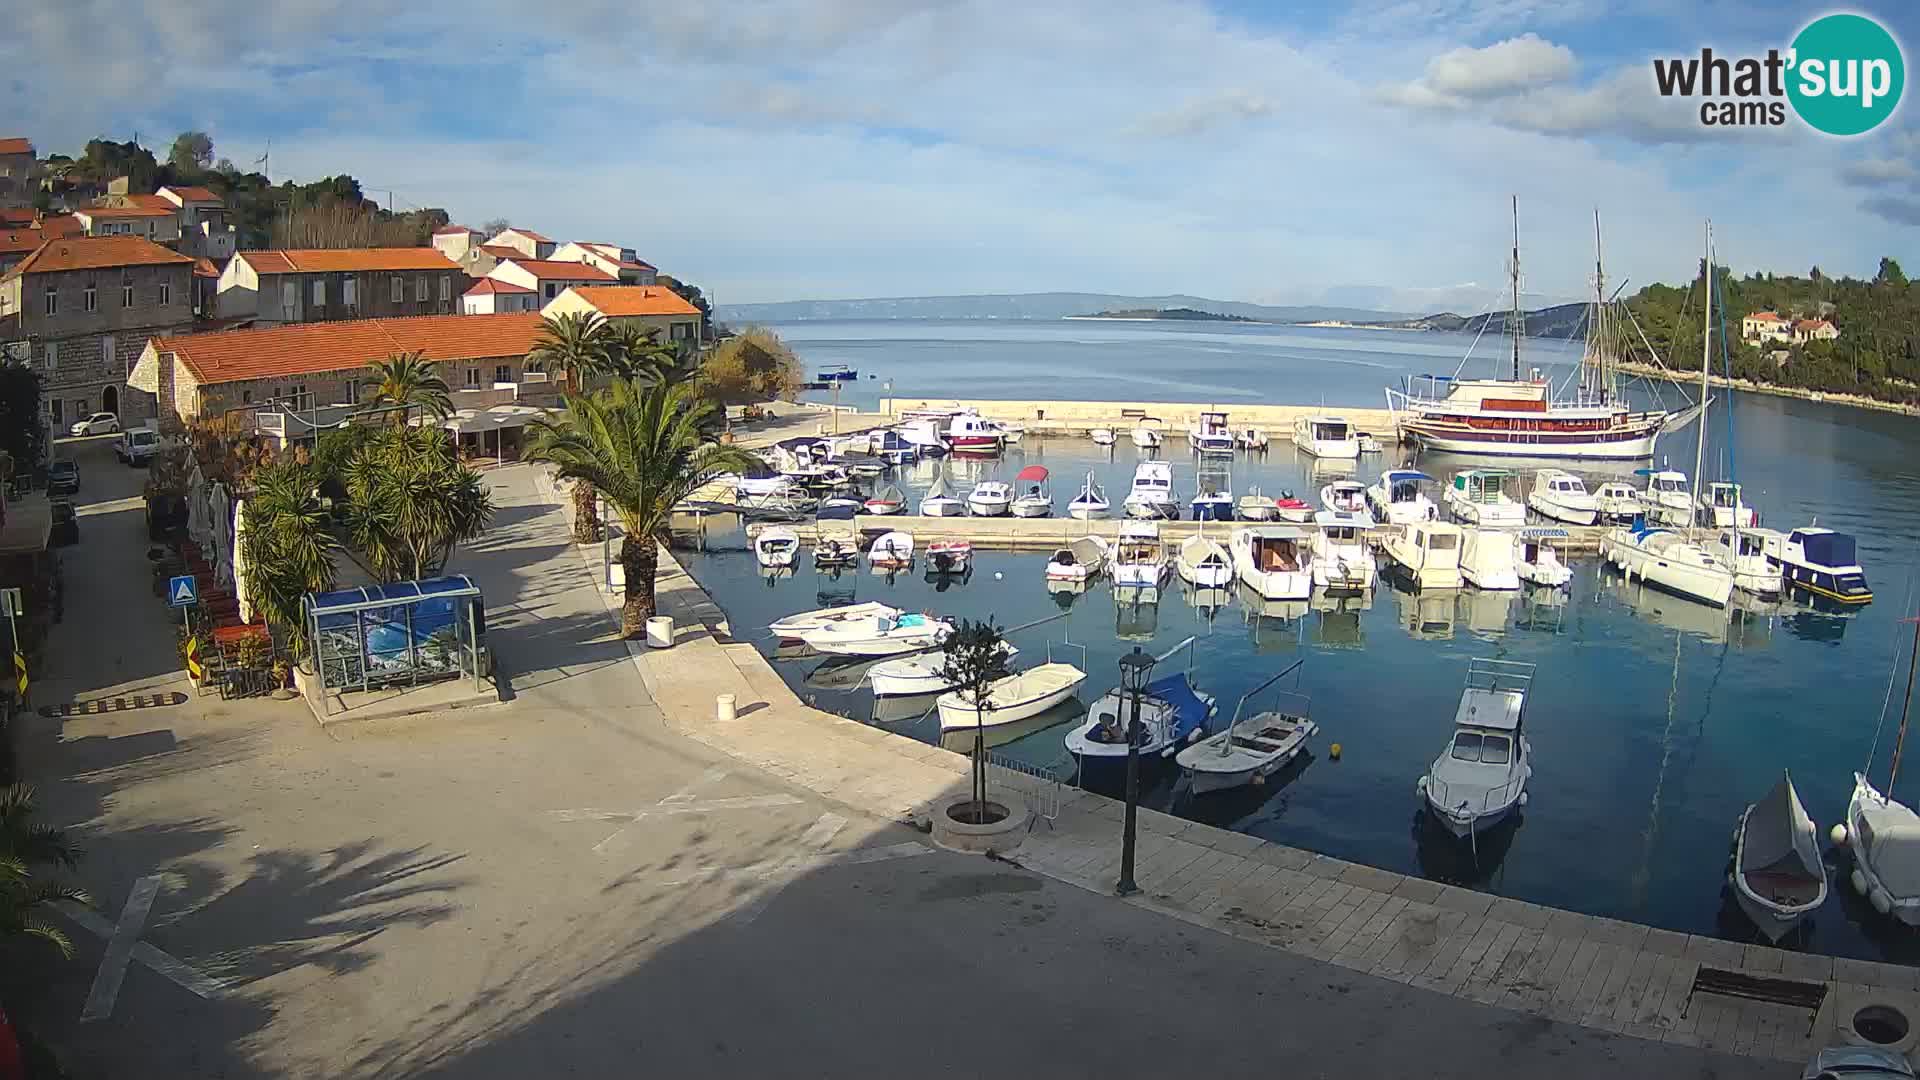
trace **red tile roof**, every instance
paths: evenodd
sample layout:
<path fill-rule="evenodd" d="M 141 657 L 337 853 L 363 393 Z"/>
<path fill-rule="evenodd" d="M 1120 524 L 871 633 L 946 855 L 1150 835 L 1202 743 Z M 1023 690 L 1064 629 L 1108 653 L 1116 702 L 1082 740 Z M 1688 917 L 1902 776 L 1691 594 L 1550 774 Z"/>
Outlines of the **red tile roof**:
<path fill-rule="evenodd" d="M 453 224 L 449 224 L 435 230 L 433 235 L 437 236 L 441 235 L 464 234 L 475 234 L 479 231 L 465 226 Z"/>
<path fill-rule="evenodd" d="M 170 204 L 166 204 L 164 209 L 145 205 L 123 206 L 104 206 L 88 207 L 75 212 L 80 215 L 95 219 L 145 218 L 170 218 L 175 216 L 177 210 Z M 135 196 L 140 199 L 153 199 L 157 196 Z"/>
<path fill-rule="evenodd" d="M 9 277 L 23 274 L 147 265 L 181 264 L 191 266 L 194 260 L 141 237 L 69 237 L 49 241 L 8 272 Z"/>
<path fill-rule="evenodd" d="M 196 260 L 194 272 L 196 276 L 214 278 L 220 277 L 220 270 L 216 268 L 209 259 L 203 257 Z"/>
<path fill-rule="evenodd" d="M 171 185 L 161 190 L 171 191 L 185 202 L 224 202 L 219 195 L 207 188 L 199 186 L 175 186 Z"/>
<path fill-rule="evenodd" d="M 0 155 L 32 154 L 34 150 L 31 141 L 25 138 L 0 138 Z"/>
<path fill-rule="evenodd" d="M 512 283 L 490 278 L 482 278 L 462 295 L 471 296 L 493 294 L 532 294 L 535 290 Z"/>
<path fill-rule="evenodd" d="M 1753 313 L 1745 318 L 1759 322 L 1778 322 L 1783 323 L 1788 321 L 1772 311 L 1762 311 Z"/>
<path fill-rule="evenodd" d="M 700 315 L 700 310 L 670 289 L 659 286 L 580 286 L 567 290 L 591 305 L 604 316 L 610 318 L 633 316 Z"/>
<path fill-rule="evenodd" d="M 526 237 L 540 243 L 554 243 L 551 239 L 530 229 L 515 228 L 504 229 L 500 235 L 511 233 Z"/>
<path fill-rule="evenodd" d="M 48 241 L 82 232 L 79 222 L 70 215 L 57 215 L 44 219 L 39 228 L 29 226 L 11 227 L 0 227 L 0 255 L 21 255 L 32 252 Z"/>
<path fill-rule="evenodd" d="M 522 259 L 527 258 L 519 249 L 501 245 L 483 244 L 478 247 L 480 251 L 496 258 L 503 259 L 507 258 Z"/>
<path fill-rule="evenodd" d="M 244 259 L 259 273 L 271 274 L 380 271 L 441 271 L 458 269 L 457 265 L 436 249 L 428 247 L 403 247 L 399 248 L 331 249 L 287 249 L 242 251 L 235 257 Z"/>
<path fill-rule="evenodd" d="M 504 260 L 525 270 L 537 279 L 596 281 L 615 281 L 615 277 L 593 266 L 583 263 L 529 259 L 522 256 Z"/>
<path fill-rule="evenodd" d="M 543 321 L 537 311 L 487 315 L 441 315 L 313 323 L 153 338 L 149 345 L 157 352 L 174 354 L 202 385 L 318 374 L 360 368 L 398 353 L 419 350 L 431 361 L 456 361 L 526 356 L 538 342 Z"/>

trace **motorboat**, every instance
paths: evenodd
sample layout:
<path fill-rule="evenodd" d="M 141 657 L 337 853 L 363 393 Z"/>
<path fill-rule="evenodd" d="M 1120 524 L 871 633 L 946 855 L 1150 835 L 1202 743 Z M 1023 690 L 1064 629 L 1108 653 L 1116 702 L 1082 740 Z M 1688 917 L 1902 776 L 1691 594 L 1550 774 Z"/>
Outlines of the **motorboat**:
<path fill-rule="evenodd" d="M 1469 661 L 1466 684 L 1455 715 L 1455 730 L 1447 746 L 1416 785 L 1432 817 L 1462 840 L 1503 820 L 1516 807 L 1525 807 L 1530 776 L 1530 745 L 1523 730 L 1526 699 L 1535 668 L 1534 664 L 1476 658 Z"/>
<path fill-rule="evenodd" d="M 1235 503 L 1235 518 L 1244 521 L 1269 521 L 1277 518 L 1277 508 L 1273 499 L 1263 495 L 1258 487 L 1252 487 L 1248 494 L 1241 497 Z"/>
<path fill-rule="evenodd" d="M 921 515 L 930 517 L 961 516 L 966 513 L 966 504 L 960 499 L 952 496 L 945 471 L 937 472 L 921 500 L 919 511 Z M 934 468 L 939 469 L 943 467 L 935 464 Z"/>
<path fill-rule="evenodd" d="M 816 374 L 816 380 L 824 382 L 843 381 L 858 381 L 858 371 L 845 365 L 833 365 Z"/>
<path fill-rule="evenodd" d="M 1120 523 L 1118 538 L 1111 557 L 1109 574 L 1116 586 L 1157 588 L 1165 579 L 1170 569 L 1169 559 L 1156 522 L 1149 520 L 1125 520 Z"/>
<path fill-rule="evenodd" d="M 1183 540 L 1176 550 L 1174 564 L 1178 576 L 1187 583 L 1201 588 L 1222 588 L 1234 581 L 1235 573 L 1229 553 L 1216 541 L 1203 535 L 1196 535 Z"/>
<path fill-rule="evenodd" d="M 1873 593 L 1857 560 L 1857 546 L 1854 536 L 1814 525 L 1792 530 L 1783 538 L 1766 542 L 1766 552 L 1769 562 L 1779 566 L 1787 589 L 1803 591 L 1820 598 L 1844 605 L 1862 605 L 1872 602 Z"/>
<path fill-rule="evenodd" d="M 895 466 L 901 465 L 920 456 L 919 448 L 902 436 L 899 432 L 889 429 L 870 433 L 868 452 Z"/>
<path fill-rule="evenodd" d="M 1091 520 L 1105 517 L 1110 509 L 1110 505 L 1102 489 L 1095 480 L 1093 472 L 1089 470 L 1080 492 L 1067 504 L 1070 517 L 1079 520 Z"/>
<path fill-rule="evenodd" d="M 781 526 L 770 526 L 760 530 L 752 541 L 756 560 L 762 568 L 786 568 L 794 566 L 800 546 L 799 537 L 794 530 Z"/>
<path fill-rule="evenodd" d="M 762 478 L 738 478 L 730 485 L 734 504 L 741 512 L 751 515 L 782 516 L 796 518 L 815 507 L 816 503 L 803 484 L 785 474 Z"/>
<path fill-rule="evenodd" d="M 1487 529 L 1466 528 L 1462 530 L 1460 573 L 1465 581 L 1477 588 L 1489 591 L 1511 591 L 1520 587 L 1516 555 L 1516 534 L 1506 531 Z"/>
<path fill-rule="evenodd" d="M 1190 503 L 1194 521 L 1230 521 L 1234 519 L 1235 503 L 1229 490 L 1223 490 L 1203 474 L 1198 480 L 1196 493 Z"/>
<path fill-rule="evenodd" d="M 1025 433 L 1025 426 L 1016 422 L 1004 421 L 996 421 L 1001 429 L 1003 437 L 1003 441 L 1007 444 L 1014 444 L 1022 441 Z"/>
<path fill-rule="evenodd" d="M 1647 476 L 1647 486 L 1639 494 L 1642 512 L 1650 523 L 1669 525 L 1685 525 L 1690 524 L 1692 499 L 1686 473 L 1664 468 L 1659 470 L 1644 469 L 1636 470 L 1636 475 Z"/>
<path fill-rule="evenodd" d="M 1820 853 L 1817 830 L 1802 804 L 1787 772 L 1761 800 L 1746 807 L 1734 832 L 1734 859 L 1728 876 L 1738 905 L 1771 942 L 1779 942 L 1826 901 L 1829 887 Z"/>
<path fill-rule="evenodd" d="M 846 468 L 850 475 L 858 478 L 871 480 L 882 476 L 891 466 L 887 463 L 879 461 L 862 461 L 847 465 Z"/>
<path fill-rule="evenodd" d="M 1139 738 L 1134 745 L 1140 757 L 1149 759 L 1173 757 L 1180 749 L 1202 738 L 1217 708 L 1213 696 L 1195 690 L 1184 672 L 1151 681 L 1138 703 Z M 1065 736 L 1065 747 L 1078 763 L 1083 777 L 1093 770 L 1125 761 L 1128 753 L 1128 731 L 1135 716 L 1133 699 L 1119 687 L 1101 696 L 1089 710 L 1087 720 Z"/>
<path fill-rule="evenodd" d="M 1389 524 L 1406 525 L 1416 522 L 1436 520 L 1439 510 L 1421 487 L 1422 482 L 1434 483 L 1432 476 L 1413 470 L 1397 469 L 1384 471 L 1376 482 L 1366 489 L 1366 497 L 1374 517 L 1378 520 Z"/>
<path fill-rule="evenodd" d="M 822 506 L 816 515 L 813 557 L 816 568 L 834 569 L 854 565 L 860 556 L 860 535 L 853 523 L 856 508 L 850 506 L 836 507 Z"/>
<path fill-rule="evenodd" d="M 1416 588 L 1457 589 L 1462 583 L 1460 565 L 1463 531 L 1459 526 L 1439 521 L 1422 521 L 1404 527 L 1401 533 L 1389 536 L 1382 548 L 1392 561 L 1398 565 Z"/>
<path fill-rule="evenodd" d="M 899 617 L 901 609 L 879 602 L 864 602 L 851 605 L 828 607 L 786 616 L 770 624 L 768 629 L 781 639 L 801 640 L 807 633 L 834 624 L 871 620 L 881 617 Z"/>
<path fill-rule="evenodd" d="M 1519 533 L 1519 552 L 1516 568 L 1520 580 L 1531 585 L 1558 588 L 1569 587 L 1573 572 L 1561 559 L 1553 542 L 1567 537 L 1565 530 L 1549 528 L 1527 528 Z"/>
<path fill-rule="evenodd" d="M 1163 461 L 1143 461 L 1136 466 L 1131 488 L 1123 504 L 1128 517 L 1150 519 L 1176 519 L 1180 516 L 1178 503 L 1173 494 L 1171 464 Z"/>
<path fill-rule="evenodd" d="M 822 500 L 817 504 L 816 517 L 823 513 L 837 519 L 844 518 L 849 520 L 854 516 L 865 511 L 865 500 L 847 496 L 834 496 Z"/>
<path fill-rule="evenodd" d="M 1282 524 L 1245 527 L 1233 530 L 1228 540 L 1236 576 L 1263 600 L 1305 600 L 1311 596 L 1313 578 L 1308 540 L 1309 530 L 1299 526 Z"/>
<path fill-rule="evenodd" d="M 1307 415 L 1295 419 L 1292 438 L 1295 446 L 1302 451 L 1316 457 L 1343 459 L 1357 459 L 1360 452 L 1360 443 L 1353 427 L 1345 418 L 1333 415 Z"/>
<path fill-rule="evenodd" d="M 1106 565 L 1111 552 L 1109 543 L 1099 536 L 1085 536 L 1076 539 L 1053 553 L 1045 569 L 1045 576 L 1048 581 L 1083 582 L 1099 574 Z"/>
<path fill-rule="evenodd" d="M 1376 567 L 1374 557 L 1367 544 L 1366 533 L 1374 524 L 1370 516 L 1363 512 L 1324 510 L 1315 515 L 1316 528 L 1310 538 L 1312 582 L 1316 587 L 1338 593 L 1351 594 L 1371 588 L 1375 581 Z"/>
<path fill-rule="evenodd" d="M 1696 519 L 1700 525 L 1710 528 L 1726 528 L 1730 527 L 1753 528 L 1760 522 L 1756 509 L 1744 503 L 1741 484 L 1716 481 L 1708 483 L 1707 490 L 1697 497 Z"/>
<path fill-rule="evenodd" d="M 1719 607 L 1726 607 L 1733 589 L 1733 574 L 1706 546 L 1694 542 L 1681 532 L 1642 525 L 1637 527 L 1608 529 L 1601 537 L 1600 554 L 1615 566 L 1630 580 L 1637 578 L 1673 593 Z"/>
<path fill-rule="evenodd" d="M 1089 430 L 1089 436 L 1092 442 L 1100 446 L 1113 446 L 1117 441 L 1115 431 L 1109 427 L 1096 427 Z"/>
<path fill-rule="evenodd" d="M 996 680 L 989 685 L 983 703 L 975 703 L 964 690 L 954 689 L 942 694 L 936 703 L 942 732 L 996 727 L 1031 718 L 1072 697 L 1087 679 L 1086 672 L 1071 664 L 1051 662 Z"/>
<path fill-rule="evenodd" d="M 1241 430 L 1236 437 L 1236 442 L 1241 449 L 1254 452 L 1264 452 L 1269 448 L 1270 440 L 1266 433 L 1261 429 L 1256 427 L 1249 427 Z"/>
<path fill-rule="evenodd" d="M 1316 511 L 1313 506 L 1298 498 L 1289 490 L 1283 490 L 1274 501 L 1274 518 L 1286 523 L 1303 524 L 1312 521 Z"/>
<path fill-rule="evenodd" d="M 867 553 L 870 566 L 892 569 L 908 568 L 912 565 L 914 557 L 914 540 L 910 533 L 896 530 L 887 532 L 874 541 Z"/>
<path fill-rule="evenodd" d="M 1002 449 L 1005 442 L 1005 430 L 997 423 L 969 411 L 952 415 L 945 432 L 945 441 L 955 452 L 996 453 Z"/>
<path fill-rule="evenodd" d="M 1322 509 L 1341 513 L 1365 516 L 1371 525 L 1371 515 L 1366 496 L 1366 486 L 1355 480 L 1336 480 L 1322 487 L 1320 495 Z"/>
<path fill-rule="evenodd" d="M 1197 453 L 1203 455 L 1231 455 L 1235 445 L 1235 437 L 1227 422 L 1227 414 L 1223 412 L 1202 411 L 1197 425 L 1188 431 L 1189 446 Z"/>
<path fill-rule="evenodd" d="M 1383 452 L 1383 448 L 1377 437 L 1367 432 L 1356 432 L 1360 453 L 1365 454 L 1379 454 Z"/>
<path fill-rule="evenodd" d="M 889 484 L 883 487 L 864 502 L 863 507 L 866 513 L 876 515 L 888 515 L 900 513 L 905 508 L 905 498 L 897 486 Z"/>
<path fill-rule="evenodd" d="M 930 570 L 942 573 L 962 573 L 970 566 L 972 549 L 970 541 L 965 539 L 938 539 L 928 543 L 925 550 Z"/>
<path fill-rule="evenodd" d="M 1468 525 L 1491 528 L 1520 527 L 1525 525 L 1525 506 L 1509 496 L 1505 490 L 1506 481 L 1514 475 L 1506 470 L 1490 469 L 1469 469 L 1456 474 L 1445 492 L 1444 500 L 1453 518 Z"/>
<path fill-rule="evenodd" d="M 946 417 L 910 419 L 894 429 L 902 440 L 911 446 L 922 456 L 938 456 L 947 453 L 950 448 L 944 438 Z"/>
<path fill-rule="evenodd" d="M 1718 530 L 1710 550 L 1732 574 L 1735 588 L 1749 594 L 1765 597 L 1778 595 L 1784 590 L 1784 575 L 1781 567 L 1768 557 L 1767 551 L 1770 540 L 1776 548 L 1783 546 L 1784 536 L 1776 530 L 1753 528 L 1722 527 Z"/>
<path fill-rule="evenodd" d="M 889 656 L 926 649 L 939 645 L 952 631 L 951 623 L 921 614 L 907 613 L 894 616 L 881 615 L 866 619 L 837 622 L 802 634 L 799 639 L 816 651 L 830 655 Z"/>
<path fill-rule="evenodd" d="M 990 480 L 977 483 L 967 497 L 967 510 L 975 516 L 1004 516 L 1009 513 L 1013 499 L 1012 488 L 1005 482 Z"/>
<path fill-rule="evenodd" d="M 1175 757 L 1194 795 L 1265 783 L 1266 779 L 1300 754 L 1319 727 L 1310 719 L 1310 699 L 1304 694 L 1275 690 L 1271 707 L 1248 713 L 1248 704 L 1282 679 L 1298 670 L 1305 661 L 1297 661 L 1240 699 L 1231 722 L 1223 731 L 1179 749 Z"/>
<path fill-rule="evenodd" d="M 1143 449 L 1156 449 L 1163 445 L 1162 421 L 1152 417 L 1140 417 L 1130 431 L 1130 439 L 1136 447 Z"/>
<path fill-rule="evenodd" d="M 866 671 L 866 680 L 875 697 L 904 697 L 938 693 L 950 689 L 953 684 L 944 672 L 947 656 L 943 649 L 879 661 Z M 1009 660 L 1018 654 L 1018 649 L 1010 643 L 1003 642 L 1001 651 Z"/>
<path fill-rule="evenodd" d="M 1038 465 L 1029 465 L 1020 470 L 1015 481 L 1019 492 L 1011 503 L 1012 516 L 1024 518 L 1037 518 L 1050 516 L 1052 512 L 1052 498 L 1047 467 Z"/>
<path fill-rule="evenodd" d="M 1527 505 L 1536 512 L 1547 518 L 1579 525 L 1591 525 L 1596 522 L 1599 512 L 1598 499 L 1586 490 L 1584 483 L 1578 476 L 1558 469 L 1544 469 L 1536 474 L 1533 488 L 1527 498 Z"/>
<path fill-rule="evenodd" d="M 1639 490 L 1624 482 L 1613 481 L 1603 483 L 1594 493 L 1598 521 L 1608 523 L 1629 523 L 1643 512 L 1644 508 Z"/>

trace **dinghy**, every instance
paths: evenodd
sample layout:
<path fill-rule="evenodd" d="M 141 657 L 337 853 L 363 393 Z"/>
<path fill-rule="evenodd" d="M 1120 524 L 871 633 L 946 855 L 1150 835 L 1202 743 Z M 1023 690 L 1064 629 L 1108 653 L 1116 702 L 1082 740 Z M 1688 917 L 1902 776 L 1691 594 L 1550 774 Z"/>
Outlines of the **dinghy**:
<path fill-rule="evenodd" d="M 1070 698 L 1087 679 L 1086 673 L 1074 665 L 1063 663 L 1047 663 L 993 682 L 990 686 L 982 708 L 963 691 L 955 689 L 941 695 L 937 702 L 941 731 L 969 730 L 979 727 L 993 728 L 1031 718 Z"/>
<path fill-rule="evenodd" d="M 952 684 L 942 673 L 947 659 L 944 649 L 879 661 L 867 670 L 866 678 L 875 697 L 900 697 L 939 693 L 951 688 Z M 1019 653 L 1012 644 L 1003 642 L 1002 654 L 1010 659 Z"/>
<path fill-rule="evenodd" d="M 1283 489 L 1279 497 L 1274 500 L 1274 517 L 1283 522 L 1302 524 L 1312 521 L 1316 511 L 1314 507 L 1295 496 L 1292 491 Z"/>
<path fill-rule="evenodd" d="M 1319 728 L 1310 718 L 1310 701 L 1306 695 L 1275 690 L 1272 708 L 1248 713 L 1248 704 L 1284 678 L 1298 671 L 1305 662 L 1298 660 L 1241 698 L 1229 727 L 1219 733 L 1179 750 L 1175 758 L 1195 795 L 1264 783 L 1266 779 L 1298 755 Z"/>
<path fill-rule="evenodd" d="M 1456 711 L 1454 735 L 1417 786 L 1433 818 L 1462 840 L 1499 822 L 1527 801 L 1526 785 L 1531 776 L 1530 745 L 1522 731 L 1526 698 L 1535 668 L 1533 664 L 1477 658 L 1470 660 L 1465 688 Z"/>
<path fill-rule="evenodd" d="M 1016 477 L 1016 483 L 1022 491 L 1013 501 L 1011 507 L 1013 516 L 1023 518 L 1038 518 L 1051 516 L 1052 510 L 1052 498 L 1049 485 L 1049 472 L 1044 466 L 1030 465 L 1020 470 Z"/>
<path fill-rule="evenodd" d="M 1113 446 L 1117 440 L 1113 429 L 1105 427 L 1097 427 L 1090 430 L 1089 435 L 1092 441 L 1098 446 Z"/>
<path fill-rule="evenodd" d="M 1045 577 L 1050 582 L 1083 582 L 1098 574 L 1106 564 L 1110 551 L 1107 541 L 1097 536 L 1086 536 L 1074 540 L 1065 547 L 1054 552 L 1045 570 Z"/>
<path fill-rule="evenodd" d="M 1095 481 L 1093 472 L 1090 470 L 1079 494 L 1070 501 L 1068 508 L 1070 517 L 1080 520 L 1091 520 L 1105 517 L 1109 509 L 1109 504 L 1104 492 Z"/>
<path fill-rule="evenodd" d="M 920 515 L 936 517 L 965 515 L 966 510 L 965 503 L 951 495 L 945 471 L 937 472 L 920 503 Z"/>
<path fill-rule="evenodd" d="M 1516 569 L 1521 580 L 1531 585 L 1563 589 L 1571 583 L 1572 570 L 1561 561 L 1553 541 L 1566 538 L 1565 530 L 1529 528 L 1520 533 L 1520 549 Z"/>
<path fill-rule="evenodd" d="M 1818 846 L 1817 832 L 1786 772 L 1766 797 L 1746 808 L 1735 831 L 1733 867 L 1729 876 L 1738 905 L 1771 941 L 1778 942 L 1827 900 L 1828 885 Z"/>
<path fill-rule="evenodd" d="M 1185 539 L 1176 550 L 1175 568 L 1181 579 L 1191 585 L 1206 588 L 1219 588 L 1230 584 L 1234 578 L 1234 570 L 1230 556 L 1219 543 L 1203 535 L 1196 535 Z"/>
<path fill-rule="evenodd" d="M 853 605 L 823 608 L 789 615 L 770 624 L 769 628 L 776 636 L 787 639 L 802 639 L 806 633 L 837 623 L 855 622 L 883 617 L 898 617 L 902 610 L 880 602 L 864 602 Z"/>
<path fill-rule="evenodd" d="M 971 542 L 965 539 L 942 539 L 932 541 L 925 547 L 930 570 L 940 573 L 962 573 L 969 567 L 971 556 Z"/>
<path fill-rule="evenodd" d="M 877 515 L 888 515 L 900 513 L 904 509 L 905 501 L 900 489 L 896 486 L 890 484 L 884 486 L 864 502 L 865 513 Z"/>
<path fill-rule="evenodd" d="M 753 540 L 754 555 L 762 568 L 779 569 L 792 567 L 796 560 L 800 544 L 798 535 L 794 530 L 781 526 L 769 526 L 759 531 Z"/>
<path fill-rule="evenodd" d="M 974 487 L 967 500 L 967 509 L 975 516 L 1003 516 L 1009 513 L 1012 502 L 1012 489 L 1007 483 L 989 480 L 981 482 Z"/>
<path fill-rule="evenodd" d="M 1273 499 L 1263 495 L 1258 487 L 1252 487 L 1248 493 L 1237 500 L 1235 507 L 1235 515 L 1238 520 L 1247 521 L 1270 521 L 1277 517 L 1277 508 Z"/>
<path fill-rule="evenodd" d="M 890 531 L 878 538 L 868 550 L 869 566 L 892 569 L 906 568 L 912 565 L 914 557 L 914 541 L 911 534 L 901 531 Z"/>
<path fill-rule="evenodd" d="M 896 616 L 883 616 L 834 623 L 803 633 L 799 639 L 818 652 L 834 655 L 869 656 L 883 657 L 930 648 L 939 645 L 953 631 L 950 623 L 920 614 L 907 613 Z"/>

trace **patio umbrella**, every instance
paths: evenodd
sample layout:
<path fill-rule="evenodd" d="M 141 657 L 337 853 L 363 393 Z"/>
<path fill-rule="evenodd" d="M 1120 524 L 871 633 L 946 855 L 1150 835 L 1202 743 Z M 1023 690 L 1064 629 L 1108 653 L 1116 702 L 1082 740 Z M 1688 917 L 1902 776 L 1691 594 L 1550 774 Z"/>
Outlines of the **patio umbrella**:
<path fill-rule="evenodd" d="M 234 576 L 233 536 L 231 531 L 232 509 L 229 494 L 224 484 L 217 482 L 211 486 L 207 499 L 213 543 L 216 579 L 223 583 L 232 583 Z"/>
<path fill-rule="evenodd" d="M 233 510 L 233 537 L 231 569 L 234 592 L 241 621 L 250 624 L 254 621 L 254 611 L 248 584 L 248 567 L 245 554 L 244 539 L 246 523 L 245 509 L 247 503 L 242 499 L 235 503 Z"/>
<path fill-rule="evenodd" d="M 206 485 L 197 463 L 189 476 L 186 498 L 188 509 L 187 531 L 192 539 L 203 546 L 210 544 L 211 539 L 206 502 Z"/>

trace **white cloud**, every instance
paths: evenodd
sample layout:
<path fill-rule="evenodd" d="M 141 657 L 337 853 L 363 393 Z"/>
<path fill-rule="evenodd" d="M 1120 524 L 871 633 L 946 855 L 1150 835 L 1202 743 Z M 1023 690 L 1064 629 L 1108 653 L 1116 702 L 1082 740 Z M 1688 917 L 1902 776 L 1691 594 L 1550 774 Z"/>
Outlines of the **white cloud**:
<path fill-rule="evenodd" d="M 1566 46 L 1548 42 L 1532 32 L 1481 48 L 1458 48 L 1436 56 L 1429 64 L 1423 80 L 1426 85 L 1439 95 L 1473 99 L 1493 97 L 1523 91 L 1570 78 L 1576 67 L 1573 52 Z"/>
<path fill-rule="evenodd" d="M 1148 115 L 1131 127 L 1132 132 L 1155 138 L 1165 138 L 1193 136 L 1221 127 L 1269 117 L 1275 112 L 1275 103 L 1261 95 L 1243 90 L 1233 90 L 1203 98 L 1192 99 L 1174 108 Z"/>

